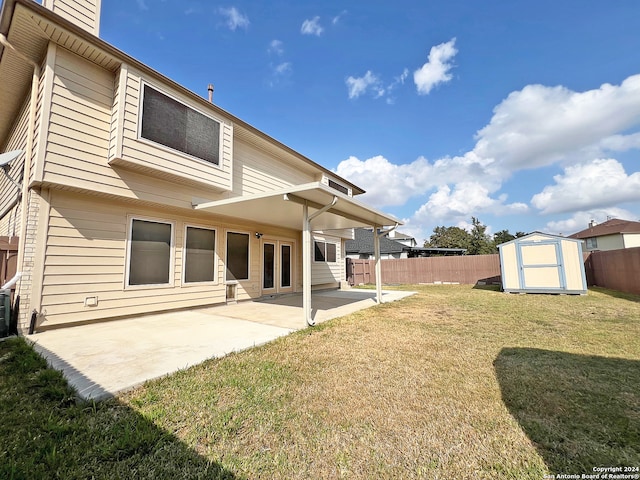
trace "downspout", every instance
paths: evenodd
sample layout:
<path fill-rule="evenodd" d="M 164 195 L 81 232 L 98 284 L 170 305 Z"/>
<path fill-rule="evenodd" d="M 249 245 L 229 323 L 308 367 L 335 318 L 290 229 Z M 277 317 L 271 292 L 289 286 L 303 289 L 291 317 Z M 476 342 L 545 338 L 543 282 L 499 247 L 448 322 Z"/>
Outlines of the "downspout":
<path fill-rule="evenodd" d="M 306 201 L 303 207 L 303 295 L 303 307 L 305 318 L 307 325 L 311 326 L 315 326 L 315 321 L 312 317 L 311 312 L 311 283 L 312 279 L 311 272 L 311 221 L 334 206 L 339 198 L 335 196 L 330 204 L 326 205 L 311 215 L 308 214 L 308 205 Z"/>
<path fill-rule="evenodd" d="M 35 62 L 15 48 L 8 40 L 4 34 L 0 34 L 0 43 L 9 49 L 32 66 L 33 70 L 28 127 L 24 171 L 22 178 L 22 190 L 21 194 L 22 202 L 17 264 L 17 270 L 24 272 L 23 266 L 25 251 L 25 246 L 29 200 L 29 182 L 33 155 L 35 123 L 37 106 L 38 93 L 41 71 L 40 66 Z"/>
<path fill-rule="evenodd" d="M 381 270 L 380 247 L 380 238 L 387 235 L 398 227 L 398 222 L 394 227 L 378 232 L 377 226 L 374 226 L 374 241 L 375 263 L 376 289 L 376 303 L 381 305 L 382 301 L 382 287 Z"/>

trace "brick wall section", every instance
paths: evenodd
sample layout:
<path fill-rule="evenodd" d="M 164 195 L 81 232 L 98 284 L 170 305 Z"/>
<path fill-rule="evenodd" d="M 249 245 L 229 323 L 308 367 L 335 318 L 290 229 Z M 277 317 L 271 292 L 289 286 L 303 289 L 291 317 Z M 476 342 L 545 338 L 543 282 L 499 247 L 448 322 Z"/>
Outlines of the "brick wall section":
<path fill-rule="evenodd" d="M 28 209 L 27 222 L 24 257 L 22 266 L 18 266 L 22 272 L 22 276 L 17 288 L 17 292 L 20 296 L 20 314 L 18 320 L 18 329 L 23 334 L 27 334 L 33 308 L 31 304 L 32 287 L 37 235 L 37 223 L 39 214 L 40 198 L 39 193 L 34 190 L 30 190 L 28 198 Z"/>

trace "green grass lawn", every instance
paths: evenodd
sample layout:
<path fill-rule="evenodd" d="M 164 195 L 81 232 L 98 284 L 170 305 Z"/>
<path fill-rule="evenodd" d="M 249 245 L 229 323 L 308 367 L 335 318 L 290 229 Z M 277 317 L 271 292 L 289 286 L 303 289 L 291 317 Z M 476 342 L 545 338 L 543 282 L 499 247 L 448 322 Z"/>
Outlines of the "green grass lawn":
<path fill-rule="evenodd" d="M 640 466 L 640 297 L 597 289 L 584 296 L 508 295 L 491 288 L 447 285 L 415 287 L 420 293 L 400 302 L 375 307 L 278 339 L 270 344 L 202 364 L 148 384 L 107 402 L 78 404 L 59 373 L 54 372 L 21 340 L 0 341 L 0 478 L 176 478 L 275 479 L 339 478 L 542 479 L 545 474 L 593 474 L 593 467 Z"/>

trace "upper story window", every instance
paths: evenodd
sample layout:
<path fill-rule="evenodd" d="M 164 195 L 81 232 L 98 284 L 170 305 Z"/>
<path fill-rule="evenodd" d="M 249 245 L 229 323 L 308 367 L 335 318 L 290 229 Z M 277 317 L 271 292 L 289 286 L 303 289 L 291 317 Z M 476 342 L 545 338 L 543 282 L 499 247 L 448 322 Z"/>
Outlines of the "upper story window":
<path fill-rule="evenodd" d="M 586 247 L 589 249 L 596 249 L 597 247 L 597 239 L 596 237 L 586 238 Z"/>
<path fill-rule="evenodd" d="M 220 165 L 220 123 L 209 117 L 162 93 L 148 85 L 144 84 L 141 120 L 140 137 L 203 160 L 216 165 Z"/>

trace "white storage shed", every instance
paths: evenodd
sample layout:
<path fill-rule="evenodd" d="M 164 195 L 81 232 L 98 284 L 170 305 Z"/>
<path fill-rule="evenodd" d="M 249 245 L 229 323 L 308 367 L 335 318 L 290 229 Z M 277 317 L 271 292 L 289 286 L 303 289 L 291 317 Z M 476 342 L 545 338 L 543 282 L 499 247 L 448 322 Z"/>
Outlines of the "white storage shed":
<path fill-rule="evenodd" d="M 502 244 L 498 246 L 500 258 L 503 291 L 510 293 L 543 293 L 566 294 L 587 294 L 587 288 L 581 241 L 574 239 L 537 232 L 527 235 Z"/>

